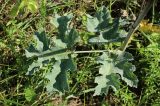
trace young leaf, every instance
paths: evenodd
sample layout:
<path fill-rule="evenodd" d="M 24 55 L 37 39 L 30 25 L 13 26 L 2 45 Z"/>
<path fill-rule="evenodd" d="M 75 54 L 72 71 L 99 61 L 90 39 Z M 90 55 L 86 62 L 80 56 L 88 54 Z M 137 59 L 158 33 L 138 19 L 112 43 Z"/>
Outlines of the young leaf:
<path fill-rule="evenodd" d="M 45 17 L 47 12 L 46 9 L 47 9 L 46 4 L 47 6 L 47 1 L 46 0 L 42 0 L 41 3 L 40 8 L 40 12 L 43 17 Z"/>
<path fill-rule="evenodd" d="M 12 9 L 9 14 L 10 14 L 10 16 L 14 18 L 15 17 L 18 15 L 20 8 L 19 7 L 21 3 L 19 1 Z"/>
<path fill-rule="evenodd" d="M 32 88 L 26 88 L 24 91 L 25 96 L 26 100 L 30 102 L 34 100 L 36 96 L 35 90 Z"/>
<path fill-rule="evenodd" d="M 37 1 L 35 0 L 20 0 L 22 1 L 18 1 L 15 6 L 14 6 L 9 14 L 12 16 L 10 17 L 14 17 L 13 18 L 17 16 L 20 11 L 24 8 L 27 7 L 28 10 L 33 13 L 37 11 L 38 7 Z"/>
<path fill-rule="evenodd" d="M 27 5 L 27 9 L 31 11 L 30 12 L 34 13 L 35 12 L 38 10 L 38 4 L 36 0 L 29 0 Z"/>

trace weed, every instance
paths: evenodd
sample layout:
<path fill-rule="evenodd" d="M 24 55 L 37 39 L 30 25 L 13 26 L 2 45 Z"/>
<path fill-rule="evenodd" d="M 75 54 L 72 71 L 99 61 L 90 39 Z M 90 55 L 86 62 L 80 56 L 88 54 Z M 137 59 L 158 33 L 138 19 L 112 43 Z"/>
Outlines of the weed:
<path fill-rule="evenodd" d="M 138 105 L 160 105 L 159 74 L 159 57 L 159 44 L 160 40 L 159 36 L 159 26 L 153 23 L 159 24 L 158 7 L 159 2 L 154 2 L 154 6 L 147 17 L 151 18 L 153 25 L 148 22 L 142 22 L 136 37 L 137 40 L 134 39 L 127 50 L 131 53 L 125 52 L 124 56 L 120 56 L 121 52 L 117 50 L 126 36 L 130 23 L 124 24 L 125 20 L 120 19 L 120 10 L 122 9 L 127 12 L 128 16 L 133 15 L 139 16 L 140 6 L 143 1 L 137 0 L 133 1 L 129 0 L 122 1 L 116 0 L 57 0 L 43 0 L 39 1 L 35 0 L 9 0 L 0 0 L 0 81 L 0 105 L 4 106 L 25 105 L 33 106 L 42 105 L 48 106 L 57 105 L 62 105 L 62 106 L 75 104 L 80 105 L 104 105 L 102 106 L 117 105 L 131 106 Z M 137 83 L 136 75 L 139 78 L 138 88 L 132 88 L 127 85 L 136 86 Z M 137 71 L 135 72 L 136 76 L 132 73 L 135 70 L 134 65 L 137 67 Z M 46 54 L 52 50 L 53 53 Z M 26 59 L 25 52 L 28 56 Z M 132 55 L 136 58 L 133 60 Z M 29 77 L 26 73 L 31 75 Z M 37 56 L 31 56 L 36 54 Z M 144 6 L 143 4 L 141 10 Z M 131 21 L 126 18 L 126 20 Z M 27 49 L 29 44 L 29 49 Z"/>

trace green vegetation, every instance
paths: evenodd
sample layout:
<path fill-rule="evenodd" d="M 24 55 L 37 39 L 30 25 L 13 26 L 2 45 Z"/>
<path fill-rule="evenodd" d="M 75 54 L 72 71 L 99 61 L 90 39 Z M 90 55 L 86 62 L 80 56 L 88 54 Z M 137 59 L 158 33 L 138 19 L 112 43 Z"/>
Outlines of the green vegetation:
<path fill-rule="evenodd" d="M 160 106 L 160 21 L 160 2 L 157 0 L 133 0 L 87 0 L 15 0 L 0 0 L 0 106 L 67 106 L 89 106 L 87 105 L 109 106 L 113 105 L 118 106 Z M 146 10 L 144 9 L 148 1 L 149 4 Z M 142 20 L 144 16 L 146 20 Z M 139 28 L 136 26 L 140 24 Z M 137 17 L 137 21 L 134 19 Z"/>

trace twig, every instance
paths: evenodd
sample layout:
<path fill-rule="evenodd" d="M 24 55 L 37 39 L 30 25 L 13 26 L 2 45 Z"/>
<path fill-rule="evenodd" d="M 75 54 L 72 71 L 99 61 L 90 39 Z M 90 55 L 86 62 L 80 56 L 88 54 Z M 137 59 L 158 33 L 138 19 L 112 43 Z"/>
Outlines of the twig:
<path fill-rule="evenodd" d="M 142 20 L 146 15 L 152 6 L 152 5 L 154 1 L 154 0 L 148 0 L 145 7 L 144 8 L 140 13 L 137 20 L 136 21 L 132 26 L 128 33 L 128 34 L 124 42 L 120 48 L 121 51 L 122 49 L 123 53 L 125 51 L 132 36 L 132 35 L 137 29 L 139 25 Z M 156 1 L 158 0 L 155 0 Z"/>

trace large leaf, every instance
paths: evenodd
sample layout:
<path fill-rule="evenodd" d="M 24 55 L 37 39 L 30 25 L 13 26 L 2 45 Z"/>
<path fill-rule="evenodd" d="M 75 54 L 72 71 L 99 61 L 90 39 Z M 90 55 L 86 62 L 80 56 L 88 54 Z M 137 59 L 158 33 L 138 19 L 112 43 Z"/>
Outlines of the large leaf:
<path fill-rule="evenodd" d="M 31 44 L 29 47 L 26 51 L 26 56 L 29 57 L 37 57 L 29 67 L 28 70 L 27 75 L 31 75 L 38 71 L 42 67 L 46 64 L 52 60 L 54 60 L 54 62 L 51 70 L 50 70 L 46 73 L 44 77 L 48 79 L 49 79 L 49 83 L 46 86 L 48 92 L 57 91 L 57 90 L 63 92 L 66 90 L 68 90 L 68 86 L 66 72 L 68 70 L 75 70 L 75 68 L 76 68 L 74 63 L 71 59 L 75 57 L 72 57 L 71 52 L 68 52 L 67 43 L 62 42 L 62 40 L 61 39 L 53 38 L 54 47 L 50 45 L 50 41 L 46 36 L 44 32 L 41 33 L 35 33 L 34 38 L 36 41 L 36 45 Z M 68 44 L 68 45 L 73 46 L 74 44 L 74 40 L 77 40 L 72 36 L 76 34 L 76 31 L 74 30 L 71 31 L 71 36 L 69 36 L 71 40 L 70 44 Z"/>
<path fill-rule="evenodd" d="M 99 76 L 95 78 L 95 83 L 99 84 L 95 87 L 95 91 L 94 96 L 103 94 L 107 95 L 108 93 L 109 88 L 112 87 L 114 90 L 115 92 L 118 88 L 119 90 L 120 84 L 120 83 L 118 79 L 120 78 L 115 74 L 111 74 L 106 76 L 102 75 L 104 76 Z"/>
<path fill-rule="evenodd" d="M 41 33 L 36 32 L 34 36 L 34 38 L 36 42 L 36 46 L 35 46 L 32 44 L 30 44 L 29 48 L 25 50 L 26 52 L 26 56 L 28 57 L 37 56 L 41 54 L 43 52 L 49 50 L 49 48 L 50 40 L 46 37 L 45 32 L 41 32 Z"/>
<path fill-rule="evenodd" d="M 67 81 L 67 76 L 66 74 L 67 70 L 74 70 L 76 69 L 76 65 L 72 59 L 76 57 L 72 54 L 71 55 L 71 50 L 73 50 L 74 45 L 80 40 L 80 36 L 79 36 L 77 31 L 73 28 L 71 28 L 69 27 L 69 23 L 73 17 L 72 14 L 61 16 L 60 16 L 57 14 L 55 14 L 55 17 L 50 20 L 51 24 L 53 24 L 57 29 L 58 27 L 58 34 L 56 37 L 52 38 L 54 40 L 52 41 L 51 41 L 46 37 L 45 32 L 39 33 L 35 33 L 34 38 L 36 41 L 36 45 L 35 47 L 32 43 L 26 51 L 26 56 L 29 57 L 37 57 L 29 67 L 28 70 L 27 75 L 31 75 L 38 71 L 39 71 L 39 69 L 52 60 L 54 60 L 55 63 L 53 64 L 52 69 L 47 72 L 44 77 L 50 80 L 48 84 L 46 86 L 48 92 L 53 92 L 51 91 L 57 90 L 63 92 L 69 89 Z M 50 42 L 51 42 L 55 43 L 51 45 Z"/>
<path fill-rule="evenodd" d="M 55 14 L 55 17 L 50 20 L 51 24 L 52 24 L 56 27 L 58 28 L 59 36 L 58 34 L 58 39 L 61 39 L 62 41 L 62 42 L 66 43 L 68 48 L 72 48 L 73 46 L 76 42 L 80 41 L 80 36 L 79 36 L 77 31 L 73 28 L 70 28 L 69 25 L 71 20 L 73 16 L 72 14 L 64 15 L 65 16 L 60 16 L 57 14 Z"/>
<path fill-rule="evenodd" d="M 54 91 L 56 88 L 54 89 L 53 83 L 54 85 L 56 82 L 56 77 L 60 74 L 61 70 L 60 67 L 61 61 L 56 61 L 52 67 L 52 70 L 47 73 L 46 72 L 45 78 L 49 79 L 50 82 L 46 85 L 47 91 L 50 92 Z M 60 85 L 60 84 L 59 83 L 59 85 Z M 57 90 L 58 90 L 58 89 L 57 88 Z"/>
<path fill-rule="evenodd" d="M 87 14 L 87 24 L 86 26 L 88 31 L 90 32 L 94 32 L 96 37 L 91 38 L 89 41 L 91 43 L 95 43 L 99 42 L 103 43 L 108 42 L 113 42 L 117 41 L 116 42 L 125 37 L 126 37 L 127 34 L 126 31 L 123 30 L 118 27 L 123 24 L 119 23 L 123 21 L 119 21 L 121 20 L 117 18 L 114 19 L 112 18 L 108 9 L 108 8 L 103 7 L 96 13 L 95 17 L 93 17 Z M 99 33 L 99 35 L 96 34 Z M 95 33 L 96 32 L 98 33 Z"/>
<path fill-rule="evenodd" d="M 70 70 L 74 71 L 72 70 L 76 70 L 76 65 L 73 60 L 71 56 L 70 54 L 69 59 L 66 59 L 62 60 L 62 64 L 60 65 L 61 69 L 61 73 L 57 76 L 56 81 L 56 83 L 54 85 L 55 88 L 63 92 L 66 90 L 69 90 L 69 87 L 67 81 L 67 77 L 66 73 L 67 75 L 66 71 Z"/>
<path fill-rule="evenodd" d="M 101 64 L 99 70 L 99 72 L 100 76 L 97 76 L 95 79 L 95 83 L 99 84 L 95 87 L 95 91 L 94 95 L 98 95 L 103 94 L 103 93 L 107 95 L 110 86 L 111 87 L 112 87 L 114 91 L 115 91 L 120 88 L 120 78 L 128 84 L 129 86 L 133 87 L 137 87 L 138 80 L 136 76 L 135 76 L 133 72 L 135 71 L 135 66 L 128 62 L 128 61 L 133 59 L 131 54 L 127 53 L 126 53 L 122 55 L 123 52 L 119 51 L 114 51 L 110 52 L 103 52 L 103 54 L 102 55 L 98 57 L 97 62 Z"/>
<path fill-rule="evenodd" d="M 69 32 L 69 34 L 66 41 L 67 43 L 68 48 L 73 48 L 73 47 L 76 43 L 80 41 L 80 37 L 78 33 L 75 29 L 71 29 Z"/>
<path fill-rule="evenodd" d="M 117 75 L 115 74 L 113 73 L 115 73 L 114 70 L 115 72 L 114 68 L 114 64 L 112 60 L 111 58 L 110 60 L 108 53 L 106 53 L 104 52 L 97 60 L 98 63 L 101 63 L 99 70 L 99 74 L 102 75 L 95 78 L 95 83 L 99 84 L 95 87 L 95 91 L 94 96 L 97 95 L 103 94 L 103 93 L 107 95 L 110 85 L 116 92 L 116 89 L 119 89 L 120 83 L 118 80 L 119 79 Z"/>
<path fill-rule="evenodd" d="M 121 62 L 117 63 L 119 64 L 116 64 L 117 69 L 116 73 L 120 74 L 121 77 L 123 81 L 125 81 L 129 86 L 133 87 L 137 87 L 138 80 L 136 76 L 133 72 L 135 71 L 135 66 L 128 62 L 124 61 Z"/>
<path fill-rule="evenodd" d="M 37 42 L 36 41 L 36 45 L 35 47 L 32 43 L 26 51 L 25 49 L 26 53 L 26 56 L 29 57 L 37 56 L 38 58 L 37 60 L 33 60 L 35 61 L 29 66 L 28 70 L 27 75 L 30 75 L 36 72 L 37 70 L 37 68 L 41 68 L 45 62 L 43 62 L 48 60 L 48 61 L 53 58 L 57 59 L 55 60 L 63 59 L 67 59 L 68 57 L 68 55 L 64 53 L 63 52 L 67 51 L 65 50 L 66 48 L 66 44 L 61 41 L 60 39 L 56 39 L 54 40 L 55 46 L 51 48 L 49 46 L 50 41 L 46 38 L 46 36 L 44 32 L 40 33 L 36 33 L 34 36 L 34 37 Z M 61 56 L 59 55 L 57 54 L 61 54 Z"/>
<path fill-rule="evenodd" d="M 98 19 L 89 15 L 88 13 L 87 15 L 87 25 L 86 26 L 88 31 L 91 32 L 97 32 L 99 30 L 97 28 L 99 23 Z"/>
<path fill-rule="evenodd" d="M 72 15 L 72 14 L 67 15 L 63 16 L 59 16 L 58 14 L 55 14 L 55 17 L 50 20 L 51 24 L 52 24 L 56 27 L 58 28 L 58 32 L 59 32 L 58 38 L 62 40 L 63 42 L 67 43 L 69 31 L 70 29 L 69 28 L 69 24 L 73 16 Z"/>

